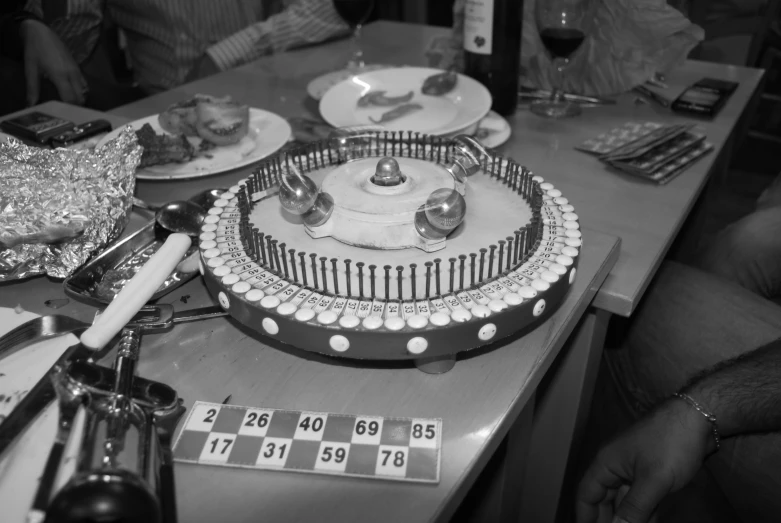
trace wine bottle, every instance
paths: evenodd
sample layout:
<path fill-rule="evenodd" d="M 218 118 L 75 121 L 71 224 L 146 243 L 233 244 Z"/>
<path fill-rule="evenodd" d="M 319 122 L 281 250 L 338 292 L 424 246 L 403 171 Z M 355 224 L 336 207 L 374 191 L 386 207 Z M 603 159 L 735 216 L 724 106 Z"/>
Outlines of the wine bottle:
<path fill-rule="evenodd" d="M 465 74 L 480 82 L 487 87 L 493 97 L 492 110 L 504 116 L 508 116 L 514 113 L 517 103 L 519 79 L 523 0 L 466 0 L 464 11 L 464 35 L 463 39 Z"/>

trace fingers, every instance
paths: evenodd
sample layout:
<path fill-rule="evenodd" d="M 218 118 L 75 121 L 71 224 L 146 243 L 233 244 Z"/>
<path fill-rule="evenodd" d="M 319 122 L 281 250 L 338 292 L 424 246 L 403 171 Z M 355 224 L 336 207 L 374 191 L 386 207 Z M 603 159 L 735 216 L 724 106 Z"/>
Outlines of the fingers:
<path fill-rule="evenodd" d="M 615 490 L 623 483 L 622 477 L 615 473 L 608 465 L 608 460 L 601 453 L 584 475 L 578 487 L 576 499 L 576 523 L 591 523 L 597 520 L 600 504 L 615 497 Z"/>
<path fill-rule="evenodd" d="M 79 104 L 79 100 L 81 95 L 78 89 L 71 80 L 70 76 L 59 73 L 50 77 L 51 80 L 54 84 L 62 101 L 71 104 Z"/>
<path fill-rule="evenodd" d="M 25 73 L 27 104 L 30 106 L 34 105 L 38 102 L 40 90 L 40 85 L 39 72 L 36 64 L 29 56 L 25 56 L 24 65 Z"/>
<path fill-rule="evenodd" d="M 671 485 L 664 481 L 648 475 L 644 475 L 636 478 L 629 490 L 623 498 L 617 508 L 614 521 L 630 523 L 647 523 L 658 505 L 661 501 L 670 491 Z"/>
<path fill-rule="evenodd" d="M 88 90 L 88 84 L 81 74 L 80 70 L 77 69 L 68 76 L 72 90 L 75 94 L 76 98 L 74 103 L 81 105 L 85 103 Z"/>

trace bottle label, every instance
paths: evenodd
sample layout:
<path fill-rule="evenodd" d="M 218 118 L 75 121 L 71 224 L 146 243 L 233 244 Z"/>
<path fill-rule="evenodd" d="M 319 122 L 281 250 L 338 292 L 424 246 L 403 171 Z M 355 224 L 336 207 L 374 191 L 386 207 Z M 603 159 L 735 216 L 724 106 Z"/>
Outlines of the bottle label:
<path fill-rule="evenodd" d="M 466 0 L 464 11 L 464 49 L 469 52 L 484 55 L 490 55 L 492 51 L 493 27 L 494 0 Z"/>

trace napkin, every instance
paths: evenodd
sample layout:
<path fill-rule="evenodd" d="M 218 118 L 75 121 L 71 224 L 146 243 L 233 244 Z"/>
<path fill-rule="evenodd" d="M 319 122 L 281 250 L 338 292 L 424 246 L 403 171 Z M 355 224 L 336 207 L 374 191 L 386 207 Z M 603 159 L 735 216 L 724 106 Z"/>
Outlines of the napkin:
<path fill-rule="evenodd" d="M 592 19 L 583 45 L 573 56 L 565 72 L 563 85 L 564 91 L 594 96 L 604 96 L 622 93 L 653 78 L 656 73 L 663 74 L 683 63 L 689 53 L 704 37 L 703 29 L 689 21 L 685 16 L 662 0 L 592 0 Z M 551 89 L 558 75 L 540 39 L 534 13 L 536 0 L 525 0 L 522 31 L 521 64 L 521 80 L 523 85 L 534 88 Z M 431 49 L 437 50 L 437 66 L 445 69 L 451 66 L 463 71 L 463 58 L 460 50 L 463 37 L 463 17 L 465 0 L 456 0 L 453 9 L 454 22 L 448 45 L 439 40 L 433 43 L 427 55 L 432 63 Z"/>

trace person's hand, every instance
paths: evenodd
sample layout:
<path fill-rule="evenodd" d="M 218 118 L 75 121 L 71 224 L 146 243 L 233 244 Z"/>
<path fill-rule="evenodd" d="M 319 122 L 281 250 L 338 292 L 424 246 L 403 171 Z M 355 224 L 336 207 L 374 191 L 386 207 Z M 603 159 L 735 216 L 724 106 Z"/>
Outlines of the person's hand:
<path fill-rule="evenodd" d="M 213 75 L 221 71 L 212 58 L 208 54 L 204 54 L 190 71 L 186 77 L 185 81 L 189 83 L 198 79 Z"/>
<path fill-rule="evenodd" d="M 629 485 L 628 493 L 619 502 L 612 523 L 646 523 L 665 495 L 680 489 L 690 481 L 701 467 L 705 458 L 715 447 L 711 424 L 702 414 L 683 401 L 672 398 L 647 417 L 637 423 L 601 450 L 585 474 L 578 488 L 576 503 L 577 523 L 595 523 L 600 513 L 600 505 L 615 501 L 622 486 Z"/>
<path fill-rule="evenodd" d="M 68 103 L 80 105 L 84 104 L 88 86 L 77 64 L 64 44 L 48 26 L 36 20 L 25 20 L 22 24 L 20 30 L 24 46 L 24 63 L 28 104 L 33 105 L 38 102 L 40 91 L 40 77 L 44 76 L 54 84 L 62 101 Z"/>

